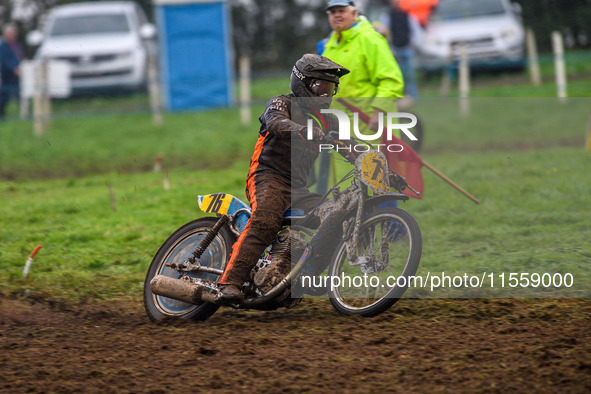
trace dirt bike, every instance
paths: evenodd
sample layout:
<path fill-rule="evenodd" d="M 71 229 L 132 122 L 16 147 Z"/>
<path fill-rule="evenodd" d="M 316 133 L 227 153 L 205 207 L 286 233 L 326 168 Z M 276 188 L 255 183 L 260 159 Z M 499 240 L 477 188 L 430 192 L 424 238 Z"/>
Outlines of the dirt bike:
<path fill-rule="evenodd" d="M 355 158 L 347 156 L 354 168 L 326 193 L 322 201 L 310 212 L 287 211 L 285 215 L 282 229 L 260 258 L 243 287 L 245 300 L 233 308 L 270 310 L 282 307 L 290 308 L 298 304 L 305 294 L 318 295 L 326 293 L 336 311 L 343 315 L 376 316 L 391 307 L 405 292 L 407 286 L 397 286 L 395 278 L 413 276 L 416 272 L 421 258 L 422 238 L 418 223 L 407 211 L 392 207 L 391 201 L 408 201 L 406 194 L 390 192 L 390 182 L 397 182 L 396 189 L 410 188 L 403 178 L 389 171 L 384 154 L 370 149 Z M 152 321 L 174 318 L 206 320 L 223 304 L 217 283 L 232 252 L 232 246 L 246 225 L 251 213 L 249 206 L 232 195 L 221 193 L 198 196 L 199 209 L 216 216 L 201 218 L 187 223 L 174 232 L 157 251 L 149 267 L 144 284 L 144 303 L 147 314 Z M 320 220 L 316 228 L 310 228 L 308 224 L 313 214 Z M 341 191 L 340 184 L 350 179 L 352 184 Z"/>

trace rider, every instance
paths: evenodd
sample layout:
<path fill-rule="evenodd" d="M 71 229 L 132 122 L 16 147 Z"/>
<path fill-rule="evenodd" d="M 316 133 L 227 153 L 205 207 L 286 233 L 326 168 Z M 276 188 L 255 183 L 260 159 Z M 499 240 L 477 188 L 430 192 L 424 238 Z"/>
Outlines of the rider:
<path fill-rule="evenodd" d="M 308 126 L 298 123 L 306 109 L 314 111 L 329 107 L 332 96 L 337 92 L 339 78 L 347 74 L 349 70 L 323 56 L 307 54 L 296 62 L 292 70 L 290 86 L 291 94 L 277 96 L 268 102 L 265 110 L 259 119 L 261 123 L 258 140 L 250 164 L 246 185 L 246 193 L 252 208 L 252 214 L 244 230 L 234 245 L 233 250 L 224 272 L 219 281 L 220 289 L 220 300 L 227 302 L 240 302 L 243 298 L 242 286 L 265 249 L 272 241 L 280 229 L 284 213 L 293 206 L 309 212 L 321 199 L 322 195 L 311 193 L 306 187 L 308 174 L 319 153 L 319 143 L 325 139 L 325 133 L 320 127 L 312 127 L 313 141 L 307 140 Z M 327 131 L 336 129 L 336 116 L 325 116 Z M 304 108 L 294 104 L 299 101 L 314 102 L 313 108 Z M 297 160 L 297 166 L 292 167 L 292 160 Z"/>

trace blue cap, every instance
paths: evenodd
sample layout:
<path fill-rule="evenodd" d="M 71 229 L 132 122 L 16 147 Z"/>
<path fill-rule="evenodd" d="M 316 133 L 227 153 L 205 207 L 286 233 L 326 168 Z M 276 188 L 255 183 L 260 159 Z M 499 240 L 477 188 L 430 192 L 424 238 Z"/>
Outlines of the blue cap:
<path fill-rule="evenodd" d="M 342 6 L 355 6 L 354 1 L 350 0 L 330 0 L 327 5 L 326 10 L 327 10 L 333 7 Z"/>

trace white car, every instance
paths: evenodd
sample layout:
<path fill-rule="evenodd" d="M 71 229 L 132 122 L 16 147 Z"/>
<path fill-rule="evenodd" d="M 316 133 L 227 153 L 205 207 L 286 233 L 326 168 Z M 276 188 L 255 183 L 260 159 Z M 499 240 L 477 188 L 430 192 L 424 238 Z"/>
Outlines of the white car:
<path fill-rule="evenodd" d="M 458 44 L 465 43 L 471 67 L 482 67 L 523 68 L 525 61 L 524 50 L 525 34 L 521 18 L 521 7 L 517 4 L 511 3 L 507 0 L 440 0 L 427 27 L 418 51 L 418 63 L 420 70 L 434 70 L 446 67 L 449 62 L 457 61 L 459 55 Z"/>
<path fill-rule="evenodd" d="M 43 32 L 37 31 L 29 33 L 27 41 L 31 45 L 40 45 L 35 56 L 36 59 L 61 60 L 69 62 L 71 71 L 71 87 L 76 91 L 103 88 L 136 88 L 144 86 L 146 81 L 146 69 L 148 54 L 154 47 L 153 39 L 156 31 L 153 25 L 149 24 L 143 10 L 135 3 L 127 1 L 113 2 L 80 3 L 61 6 L 52 9 L 48 17 Z"/>

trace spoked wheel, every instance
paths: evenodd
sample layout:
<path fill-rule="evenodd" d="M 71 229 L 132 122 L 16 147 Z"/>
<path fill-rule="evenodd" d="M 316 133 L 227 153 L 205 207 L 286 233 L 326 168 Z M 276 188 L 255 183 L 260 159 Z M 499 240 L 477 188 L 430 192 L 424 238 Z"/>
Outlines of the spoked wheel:
<path fill-rule="evenodd" d="M 144 305 L 147 314 L 152 321 L 158 321 L 171 318 L 178 318 L 198 320 L 203 321 L 216 312 L 220 306 L 206 302 L 196 305 L 153 294 L 150 287 L 150 282 L 155 275 L 162 275 L 174 278 L 179 278 L 178 272 L 166 265 L 172 263 L 182 263 L 192 256 L 195 249 L 218 220 L 215 218 L 203 218 L 188 223 L 181 227 L 166 240 L 153 258 L 147 273 L 144 285 Z M 224 226 L 217 235 L 203 254 L 200 260 L 200 264 L 205 266 L 223 270 L 231 252 L 231 248 L 234 241 L 234 236 L 228 227 Z M 190 273 L 189 276 L 214 281 L 219 280 L 219 275 L 199 272 L 200 273 Z"/>
<path fill-rule="evenodd" d="M 397 208 L 378 209 L 368 214 L 362 221 L 357 246 L 354 251 L 354 259 L 350 262 L 347 256 L 347 240 L 339 242 L 329 272 L 331 283 L 339 285 L 329 289 L 329 297 L 334 308 L 343 315 L 358 315 L 369 317 L 377 315 L 385 311 L 401 297 L 408 287 L 408 281 L 398 280 L 399 287 L 396 283 L 399 276 L 408 277 L 416 273 L 420 261 L 422 249 L 422 239 L 419 227 L 415 219 L 409 213 Z"/>

